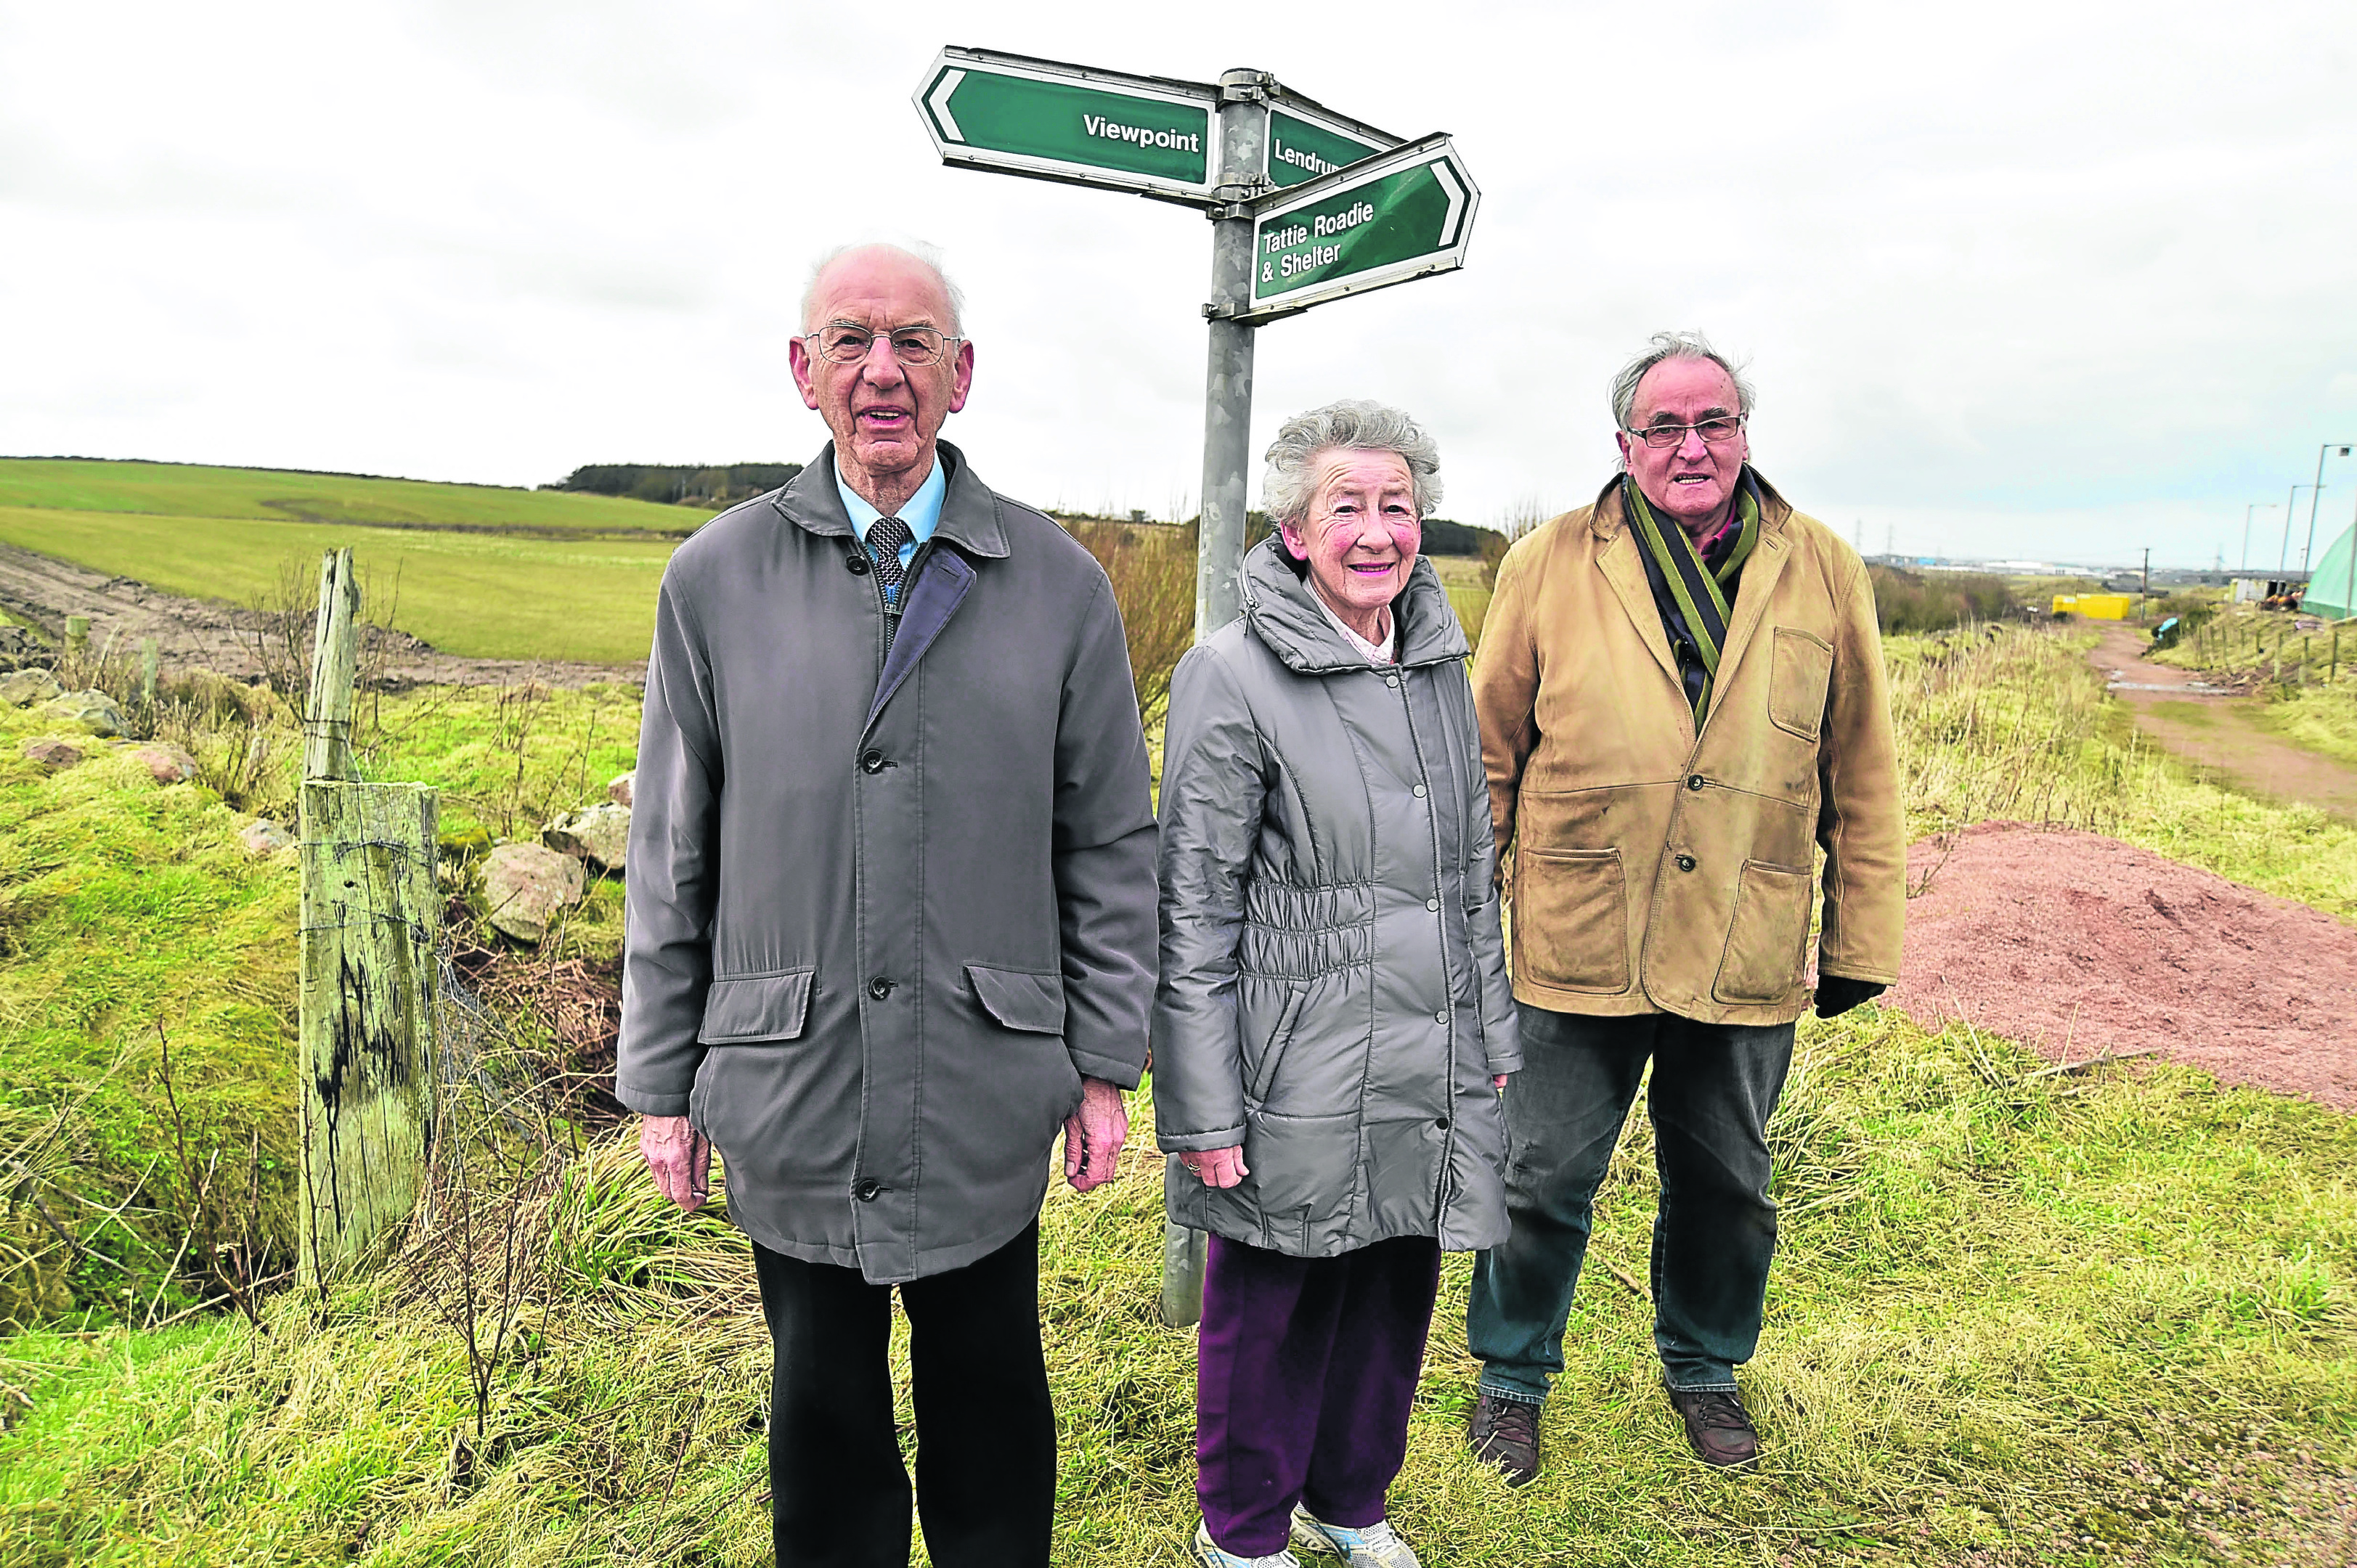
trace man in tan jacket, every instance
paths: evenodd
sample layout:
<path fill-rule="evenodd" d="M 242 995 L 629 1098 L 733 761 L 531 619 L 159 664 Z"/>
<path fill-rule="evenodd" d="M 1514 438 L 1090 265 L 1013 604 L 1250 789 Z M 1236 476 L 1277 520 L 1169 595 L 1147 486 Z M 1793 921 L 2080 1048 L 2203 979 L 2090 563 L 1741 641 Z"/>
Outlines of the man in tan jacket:
<path fill-rule="evenodd" d="M 1549 521 L 1512 546 L 1501 567 L 1473 676 L 1500 860 L 1510 870 L 1512 968 L 1526 1062 L 1508 1090 L 1510 1240 L 1478 1258 L 1469 1317 L 1469 1348 L 1484 1363 L 1469 1440 L 1517 1486 L 1538 1473 L 1538 1410 L 1562 1365 L 1562 1336 L 1590 1230 L 1591 1205 L 1648 1062 L 1662 1195 L 1652 1258 L 1656 1342 L 1668 1394 L 1699 1457 L 1717 1466 L 1750 1463 L 1759 1443 L 1734 1375 L 1756 1348 L 1777 1224 L 1765 1128 L 1789 1071 L 1796 1019 L 1812 999 L 1807 972 L 1815 847 L 1824 851 L 1814 1006 L 1825 1017 L 1867 1001 L 1897 979 L 1904 905 L 1904 848 L 1894 743 L 1871 586 L 1860 557 L 1823 524 L 1795 510 L 1748 465 L 1749 386 L 1699 336 L 1663 333 L 1615 380 L 1612 400 L 1624 467 L 1590 504 Z"/>

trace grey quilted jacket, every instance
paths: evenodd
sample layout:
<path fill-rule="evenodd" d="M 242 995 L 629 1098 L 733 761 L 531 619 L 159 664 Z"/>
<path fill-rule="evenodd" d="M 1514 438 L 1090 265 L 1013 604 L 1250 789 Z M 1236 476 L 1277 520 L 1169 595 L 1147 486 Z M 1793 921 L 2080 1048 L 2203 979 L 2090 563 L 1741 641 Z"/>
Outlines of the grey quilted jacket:
<path fill-rule="evenodd" d="M 1173 679 L 1160 808 L 1161 965 L 1152 1028 L 1158 1144 L 1171 1153 L 1241 1145 L 1251 1174 L 1236 1187 L 1212 1190 L 1171 1161 L 1166 1175 L 1167 1210 L 1177 1222 L 1295 1256 L 1329 1257 L 1395 1236 L 1433 1236 L 1452 1251 L 1490 1247 L 1505 1239 L 1503 1117 L 1491 1079 L 1521 1065 L 1492 876 L 1493 840 L 1461 629 L 1430 563 L 1419 561 L 1395 606 L 1399 665 L 1378 669 L 1348 646 L 1269 539 L 1248 553 L 1242 576 L 1243 616 L 1187 655 Z"/>

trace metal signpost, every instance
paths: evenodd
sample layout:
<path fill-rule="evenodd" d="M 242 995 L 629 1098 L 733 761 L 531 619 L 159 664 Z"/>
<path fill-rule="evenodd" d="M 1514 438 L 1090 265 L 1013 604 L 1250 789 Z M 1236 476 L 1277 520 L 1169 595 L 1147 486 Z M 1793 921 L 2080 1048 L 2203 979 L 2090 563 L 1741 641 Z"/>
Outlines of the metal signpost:
<path fill-rule="evenodd" d="M 912 99 L 939 155 L 949 165 L 1129 193 L 1200 208 L 1214 222 L 1205 416 L 1197 607 L 1198 641 L 1240 613 L 1236 581 L 1244 534 L 1254 335 L 1256 328 L 1330 300 L 1459 268 L 1480 195 L 1446 135 L 1410 143 L 1288 91 L 1264 70 L 1231 70 L 1216 84 L 1122 73 L 983 49 L 946 48 L 929 66 Z"/>
<path fill-rule="evenodd" d="M 1254 337 L 1257 327 L 1349 295 L 1459 268 L 1480 195 L 1446 134 L 1408 142 L 1286 91 L 1267 72 L 1241 68 L 1213 84 L 1126 74 L 982 49 L 945 48 L 930 65 L 912 99 L 941 158 L 952 166 L 1118 191 L 1200 208 L 1213 224 L 1202 479 L 1195 633 L 1199 642 L 1241 613 L 1238 582 L 1245 531 Z M 1166 1232 L 1162 1319 L 1177 1327 L 1200 1317 L 1205 1238 L 1175 1225 Z"/>

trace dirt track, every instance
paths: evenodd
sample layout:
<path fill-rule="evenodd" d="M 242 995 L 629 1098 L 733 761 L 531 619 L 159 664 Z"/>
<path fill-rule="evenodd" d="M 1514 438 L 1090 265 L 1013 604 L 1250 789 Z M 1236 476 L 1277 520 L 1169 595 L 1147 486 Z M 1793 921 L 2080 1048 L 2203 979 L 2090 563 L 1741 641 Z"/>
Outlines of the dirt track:
<path fill-rule="evenodd" d="M 2058 1061 L 2156 1052 L 2234 1082 L 2304 1096 L 2342 1110 L 2357 1110 L 2357 1032 L 2349 1016 L 2357 991 L 2357 931 L 2320 912 L 2100 835 L 1992 822 L 1910 850 L 1910 886 L 1930 875 L 1929 889 L 1910 902 L 1900 981 L 1887 999 L 1931 1026 L 1960 1015 L 1980 1030 L 2026 1042 Z"/>
<path fill-rule="evenodd" d="M 112 577 L 16 546 L 0 544 L 0 610 L 38 626 L 50 639 L 61 638 L 66 616 L 90 617 L 92 647 L 130 650 L 141 638 L 155 636 L 167 671 L 202 666 L 242 680 L 261 675 L 255 612 L 221 600 L 198 600 L 173 595 L 128 578 Z M 379 683 L 395 687 L 418 684 L 506 685 L 535 679 L 547 684 L 574 687 L 602 682 L 643 682 L 644 663 L 616 665 L 468 659 L 444 653 L 410 636 L 369 628 L 370 649 L 383 655 Z"/>
<path fill-rule="evenodd" d="M 2143 660 L 2146 639 L 2139 628 L 2115 623 L 2103 626 L 2090 659 L 2107 675 L 2110 693 L 2128 705 L 2139 727 L 2165 749 L 2219 776 L 2221 781 L 2251 795 L 2315 805 L 2337 816 L 2357 820 L 2357 772 L 2332 759 L 2288 743 L 2259 727 L 2251 717 L 2254 700 L 2233 688 L 2210 683 L 2194 672 Z"/>

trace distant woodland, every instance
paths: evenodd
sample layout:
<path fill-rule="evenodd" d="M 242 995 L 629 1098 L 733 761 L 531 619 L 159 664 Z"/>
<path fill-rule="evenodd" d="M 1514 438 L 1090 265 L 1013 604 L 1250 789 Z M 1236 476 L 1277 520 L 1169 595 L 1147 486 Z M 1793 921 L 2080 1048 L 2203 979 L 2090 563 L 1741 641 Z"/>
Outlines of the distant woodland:
<path fill-rule="evenodd" d="M 716 467 L 643 465 L 586 465 L 576 468 L 562 482 L 543 489 L 623 497 L 647 501 L 710 509 L 727 505 L 772 490 L 791 480 L 803 467 L 800 463 L 744 463 Z"/>

